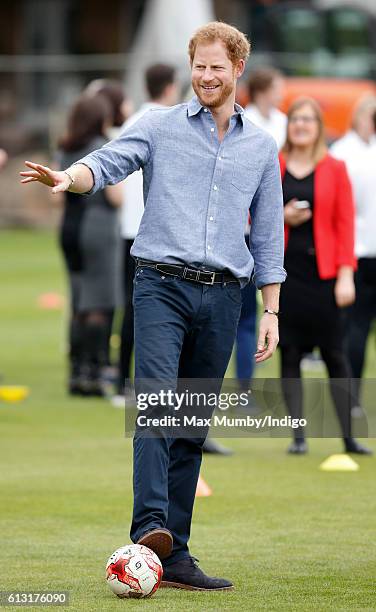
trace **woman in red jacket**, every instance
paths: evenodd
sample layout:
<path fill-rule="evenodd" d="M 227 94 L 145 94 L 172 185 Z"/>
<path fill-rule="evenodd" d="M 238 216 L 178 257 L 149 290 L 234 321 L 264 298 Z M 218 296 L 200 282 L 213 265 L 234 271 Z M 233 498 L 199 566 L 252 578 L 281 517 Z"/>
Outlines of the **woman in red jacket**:
<path fill-rule="evenodd" d="M 286 403 L 292 418 L 301 418 L 303 400 L 300 365 L 303 354 L 318 346 L 331 379 L 350 377 L 349 369 L 342 349 L 343 335 L 343 308 L 353 303 L 355 296 L 353 274 L 356 263 L 354 256 L 354 209 L 351 188 L 344 164 L 328 155 L 325 143 L 323 119 L 318 104 L 310 98 L 301 98 L 291 105 L 288 115 L 287 140 L 280 157 L 284 199 L 285 235 L 286 244 L 285 265 L 288 276 L 281 289 L 280 346 L 281 353 L 282 385 Z M 330 387 L 341 427 L 346 452 L 365 454 L 369 451 L 351 437 L 350 403 L 339 386 L 333 382 Z M 301 454 L 307 451 L 303 429 L 294 429 L 294 440 L 287 452 Z"/>

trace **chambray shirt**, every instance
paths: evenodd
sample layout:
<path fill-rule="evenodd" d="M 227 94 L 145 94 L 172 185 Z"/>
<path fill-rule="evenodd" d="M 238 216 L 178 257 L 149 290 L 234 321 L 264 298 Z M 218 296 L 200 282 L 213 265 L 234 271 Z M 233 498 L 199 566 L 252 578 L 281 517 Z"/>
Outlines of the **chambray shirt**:
<path fill-rule="evenodd" d="M 93 173 L 94 185 L 91 193 L 122 180 L 138 169 L 143 168 L 145 211 L 131 251 L 132 256 L 157 262 L 186 264 L 205 269 L 232 272 L 244 286 L 252 276 L 258 289 L 266 284 L 283 282 L 286 276 L 283 266 L 283 205 L 280 172 L 276 146 L 272 138 L 245 118 L 242 107 L 236 105 L 224 138 L 219 142 L 215 121 L 211 113 L 195 96 L 190 102 L 168 108 L 151 110 L 114 140 L 78 161 L 88 166 Z M 251 215 L 250 252 L 245 242 L 244 233 L 249 211 Z"/>

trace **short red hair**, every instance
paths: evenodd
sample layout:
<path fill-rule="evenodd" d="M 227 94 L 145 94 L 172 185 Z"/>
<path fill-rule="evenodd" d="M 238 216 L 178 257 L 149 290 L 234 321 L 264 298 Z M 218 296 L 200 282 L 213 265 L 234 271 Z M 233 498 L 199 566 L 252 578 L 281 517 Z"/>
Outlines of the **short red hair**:
<path fill-rule="evenodd" d="M 192 64 L 196 49 L 198 44 L 207 44 L 220 41 L 224 44 L 229 58 L 234 65 L 241 59 L 245 61 L 249 58 L 251 47 L 250 43 L 245 35 L 236 28 L 223 22 L 211 22 L 199 28 L 194 34 L 190 40 L 188 50 L 191 64 Z"/>

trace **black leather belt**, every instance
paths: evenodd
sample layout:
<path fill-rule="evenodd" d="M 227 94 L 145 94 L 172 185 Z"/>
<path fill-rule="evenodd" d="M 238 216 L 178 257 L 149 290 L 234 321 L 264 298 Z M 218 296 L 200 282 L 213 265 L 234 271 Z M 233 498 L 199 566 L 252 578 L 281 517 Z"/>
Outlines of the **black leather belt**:
<path fill-rule="evenodd" d="M 182 279 L 209 285 L 220 284 L 232 282 L 240 283 L 230 272 L 220 272 L 200 270 L 183 265 L 158 263 L 146 260 L 142 260 L 137 258 L 136 263 L 137 267 L 149 268 L 154 269 L 164 274 L 181 278 Z"/>

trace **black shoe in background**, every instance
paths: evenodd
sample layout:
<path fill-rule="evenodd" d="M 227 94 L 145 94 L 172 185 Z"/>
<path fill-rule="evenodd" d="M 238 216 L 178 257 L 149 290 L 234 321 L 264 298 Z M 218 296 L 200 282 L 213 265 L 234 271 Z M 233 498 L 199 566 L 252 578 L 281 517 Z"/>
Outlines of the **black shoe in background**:
<path fill-rule="evenodd" d="M 288 454 L 292 454 L 299 455 L 305 454 L 308 452 L 308 448 L 307 443 L 303 440 L 294 440 L 288 448 L 287 451 Z"/>
<path fill-rule="evenodd" d="M 216 441 L 211 438 L 207 438 L 204 443 L 202 448 L 203 452 L 203 453 L 210 454 L 215 454 L 227 456 L 234 454 L 232 450 L 227 448 L 220 444 Z"/>
<path fill-rule="evenodd" d="M 373 455 L 373 451 L 370 449 L 362 445 L 353 438 L 346 438 L 344 442 L 345 442 L 345 452 L 350 454 L 369 455 Z"/>
<path fill-rule="evenodd" d="M 161 583 L 161 587 L 168 588 L 176 588 L 188 590 L 214 591 L 225 590 L 233 590 L 233 585 L 229 580 L 207 576 L 197 565 L 198 560 L 192 557 L 187 557 L 163 568 L 163 578 Z"/>
<path fill-rule="evenodd" d="M 82 396 L 87 397 L 106 397 L 107 394 L 106 389 L 106 385 L 102 377 L 101 373 L 101 369 L 98 365 L 86 364 L 82 366 L 81 373 L 77 384 Z"/>
<path fill-rule="evenodd" d="M 69 380 L 68 387 L 68 393 L 71 395 L 79 395 L 79 396 L 83 395 L 83 394 L 81 386 L 81 380 L 80 376 L 71 376 Z"/>
<path fill-rule="evenodd" d="M 68 384 L 68 393 L 71 395 L 82 395 L 81 382 L 82 369 L 82 365 L 81 360 L 70 356 L 70 370 Z"/>

